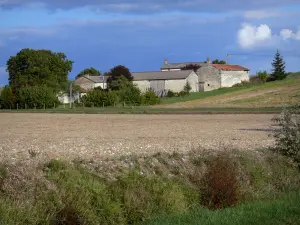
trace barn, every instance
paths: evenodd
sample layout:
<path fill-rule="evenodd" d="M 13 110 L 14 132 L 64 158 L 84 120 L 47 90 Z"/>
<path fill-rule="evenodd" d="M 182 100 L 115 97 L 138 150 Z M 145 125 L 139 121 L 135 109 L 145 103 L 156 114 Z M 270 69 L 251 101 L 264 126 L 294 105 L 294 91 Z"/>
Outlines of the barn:
<path fill-rule="evenodd" d="M 149 89 L 151 89 L 155 91 L 157 95 L 163 95 L 169 90 L 174 92 L 178 92 L 182 91 L 187 82 L 191 85 L 191 92 L 198 92 L 198 75 L 192 70 L 181 70 L 179 71 L 165 71 L 143 72 L 136 72 L 132 73 L 133 79 L 133 83 L 137 85 L 142 92 L 144 92 Z"/>
<path fill-rule="evenodd" d="M 197 72 L 199 79 L 199 90 L 200 92 L 205 91 L 209 91 L 218 89 L 224 87 L 231 87 L 236 84 L 240 83 L 243 81 L 249 81 L 250 78 L 249 73 L 249 69 L 246 68 L 238 65 L 218 64 L 212 64 L 208 63 L 198 68 Z"/>

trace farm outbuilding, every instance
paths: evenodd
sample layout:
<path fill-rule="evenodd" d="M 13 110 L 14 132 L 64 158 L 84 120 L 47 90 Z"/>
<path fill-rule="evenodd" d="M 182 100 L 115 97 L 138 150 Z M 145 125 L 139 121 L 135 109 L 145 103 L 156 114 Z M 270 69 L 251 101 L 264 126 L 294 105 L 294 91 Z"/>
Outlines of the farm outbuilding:
<path fill-rule="evenodd" d="M 231 87 L 236 84 L 240 83 L 243 81 L 249 81 L 250 78 L 249 73 L 249 69 L 246 68 L 238 65 L 218 64 L 210 64 L 208 63 L 200 67 L 197 71 L 197 72 L 199 79 L 199 91 L 209 91 L 218 89 L 224 87 Z"/>
<path fill-rule="evenodd" d="M 198 77 L 196 73 L 192 70 L 181 70 L 179 71 L 166 71 L 144 72 L 136 72 L 132 73 L 133 77 L 133 83 L 137 85 L 142 92 L 144 92 L 149 89 L 154 90 L 157 95 L 163 95 L 169 90 L 174 92 L 178 92 L 182 91 L 187 82 L 191 85 L 191 92 L 198 92 Z"/>

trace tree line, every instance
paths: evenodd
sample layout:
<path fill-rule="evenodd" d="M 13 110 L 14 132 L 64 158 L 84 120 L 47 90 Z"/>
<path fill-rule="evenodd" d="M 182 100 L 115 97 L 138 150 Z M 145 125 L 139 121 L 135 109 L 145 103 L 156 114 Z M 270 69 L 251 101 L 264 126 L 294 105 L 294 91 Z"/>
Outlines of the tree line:
<path fill-rule="evenodd" d="M 73 84 L 68 78 L 68 74 L 72 71 L 73 61 L 68 59 L 64 53 L 58 52 L 53 52 L 49 50 L 37 50 L 26 48 L 18 52 L 15 56 L 11 56 L 7 62 L 7 71 L 9 74 L 9 84 L 3 88 L 0 97 L 0 108 L 8 109 L 27 108 L 49 108 L 60 104 L 58 97 L 68 92 L 72 84 L 72 90 L 79 91 L 81 88 Z M 150 90 L 142 94 L 138 87 L 133 84 L 133 78 L 129 69 L 123 65 L 119 65 L 114 67 L 104 74 L 107 78 L 107 89 L 103 91 L 100 87 L 88 92 L 82 99 L 81 103 L 87 106 L 107 106 L 119 104 L 135 105 L 148 104 L 155 104 L 160 101 L 154 92 Z M 285 63 L 278 50 L 272 63 L 273 69 L 272 74 L 266 78 L 266 72 L 261 72 L 260 76 L 264 79 L 271 81 L 283 79 L 286 77 L 285 67 Z M 78 78 L 88 74 L 92 76 L 100 76 L 101 72 L 92 67 L 83 70 L 75 77 Z M 191 69 L 195 71 L 199 69 L 199 66 L 190 64 L 182 68 L 183 70 Z M 226 62 L 222 60 L 214 60 L 213 63 L 225 64 Z M 185 87 L 186 91 L 190 88 Z"/>

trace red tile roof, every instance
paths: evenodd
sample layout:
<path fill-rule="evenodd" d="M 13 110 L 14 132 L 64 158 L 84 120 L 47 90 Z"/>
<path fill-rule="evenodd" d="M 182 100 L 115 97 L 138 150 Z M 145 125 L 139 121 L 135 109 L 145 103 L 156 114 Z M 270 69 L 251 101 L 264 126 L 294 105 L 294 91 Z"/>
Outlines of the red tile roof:
<path fill-rule="evenodd" d="M 212 66 L 218 69 L 228 71 L 248 71 L 250 70 L 246 68 L 238 65 L 234 65 L 222 64 L 212 64 Z"/>

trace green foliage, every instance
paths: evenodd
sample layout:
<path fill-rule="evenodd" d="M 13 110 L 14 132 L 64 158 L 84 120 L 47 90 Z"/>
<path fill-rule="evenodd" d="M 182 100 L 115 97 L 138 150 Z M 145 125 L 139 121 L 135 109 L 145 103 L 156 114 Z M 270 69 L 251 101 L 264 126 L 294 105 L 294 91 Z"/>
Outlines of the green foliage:
<path fill-rule="evenodd" d="M 168 89 L 167 96 L 168 98 L 175 97 L 175 93 L 173 91 L 169 90 Z"/>
<path fill-rule="evenodd" d="M 119 101 L 118 93 L 115 91 L 104 91 L 100 89 L 95 89 L 97 90 L 93 90 L 87 93 L 87 95 L 83 96 L 81 100 L 85 107 L 96 107 L 111 106 L 117 104 Z"/>
<path fill-rule="evenodd" d="M 266 82 L 268 77 L 267 71 L 261 71 L 257 73 L 257 75 L 260 79 L 262 82 Z"/>
<path fill-rule="evenodd" d="M 146 91 L 142 96 L 142 104 L 145 105 L 153 105 L 158 104 L 160 103 L 160 99 L 155 93 L 153 90 L 150 89 Z"/>
<path fill-rule="evenodd" d="M 101 74 L 102 73 L 98 70 L 92 67 L 88 68 L 87 68 L 80 72 L 76 77 L 76 79 L 83 76 L 87 75 L 94 76 L 100 76 Z"/>
<path fill-rule="evenodd" d="M 119 99 L 121 103 L 125 103 L 127 105 L 140 105 L 142 100 L 141 92 L 139 88 L 126 78 L 123 76 L 122 76 L 115 81 L 118 82 L 119 92 L 118 90 Z"/>
<path fill-rule="evenodd" d="M 17 103 L 18 104 L 18 108 L 23 108 L 21 109 L 28 108 L 26 109 L 41 108 L 51 108 L 55 106 L 58 106 L 60 103 L 52 89 L 45 86 L 30 86 L 26 87 L 23 87 L 18 89 L 16 95 L 16 97 L 15 108 Z"/>
<path fill-rule="evenodd" d="M 189 83 L 190 82 L 186 82 L 186 83 L 183 90 L 188 96 L 192 88 L 191 87 Z"/>
<path fill-rule="evenodd" d="M 300 109 L 300 104 L 290 109 L 285 110 L 278 116 L 273 119 L 278 125 L 279 129 L 275 130 L 274 134 L 275 142 L 275 146 L 273 150 L 283 155 L 291 158 L 297 163 L 300 169 L 300 113 L 299 115 Z"/>
<path fill-rule="evenodd" d="M 212 209 L 218 209 L 233 206 L 237 204 L 239 200 L 239 186 L 237 178 L 237 168 L 230 156 L 224 153 L 221 153 L 214 157 L 210 160 L 207 165 L 207 170 L 202 179 L 200 185 L 200 191 L 201 199 L 200 201 L 202 205 Z"/>
<path fill-rule="evenodd" d="M 113 67 L 108 73 L 109 78 L 108 76 L 107 82 L 108 88 L 112 90 L 120 90 L 121 88 L 120 79 L 121 77 L 125 77 L 127 81 L 132 81 L 133 79 L 133 77 L 131 73 L 127 67 L 120 65 L 117 66 Z"/>
<path fill-rule="evenodd" d="M 213 60 L 212 63 L 213 64 L 225 64 L 227 63 L 223 60 L 221 60 L 215 59 L 217 60 Z"/>
<path fill-rule="evenodd" d="M 14 108 L 14 97 L 12 91 L 12 90 L 9 86 L 5 86 L 2 91 L 0 95 L 0 109 L 7 109 Z"/>
<path fill-rule="evenodd" d="M 269 80 L 271 81 L 278 80 L 284 80 L 282 79 L 286 78 L 287 74 L 285 71 L 285 63 L 282 56 L 281 55 L 279 51 L 277 51 L 277 52 L 274 59 L 272 63 L 272 67 L 273 67 L 272 73 Z"/>
<path fill-rule="evenodd" d="M 72 71 L 72 66 L 73 62 L 67 59 L 64 53 L 56 53 L 49 50 L 36 50 L 27 48 L 22 50 L 18 52 L 16 56 L 11 56 L 7 63 L 7 70 L 9 73 L 9 85 L 11 86 L 13 93 L 16 93 L 18 89 L 28 86 L 38 86 L 45 85 L 49 88 L 53 89 L 57 94 L 60 91 L 65 89 L 66 84 L 68 80 L 68 72 Z"/>
<path fill-rule="evenodd" d="M 236 207 L 223 210 L 213 211 L 203 208 L 196 208 L 186 213 L 180 213 L 164 214 L 162 213 L 158 216 L 149 220 L 145 221 L 144 225 L 160 225 L 164 224 L 181 225 L 227 225 L 256 224 L 280 225 L 283 224 L 299 224 L 300 214 L 300 191 L 285 194 L 279 198 L 265 201 L 263 200 L 240 205 Z"/>

